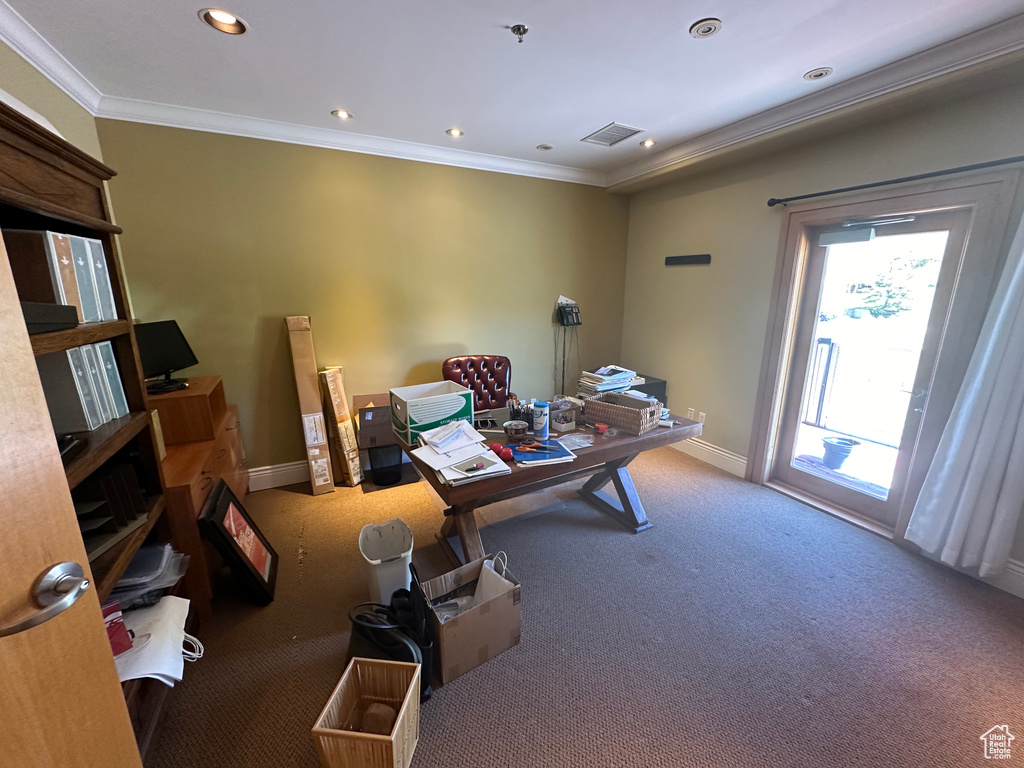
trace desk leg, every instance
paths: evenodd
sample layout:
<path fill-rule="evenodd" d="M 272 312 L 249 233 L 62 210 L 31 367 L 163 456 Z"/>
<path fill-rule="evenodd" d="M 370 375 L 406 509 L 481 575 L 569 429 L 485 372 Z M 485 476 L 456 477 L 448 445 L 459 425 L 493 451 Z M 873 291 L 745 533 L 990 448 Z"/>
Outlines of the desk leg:
<path fill-rule="evenodd" d="M 604 469 L 590 478 L 579 491 L 580 495 L 589 503 L 634 533 L 638 533 L 653 527 L 648 519 L 626 466 L 636 456 L 631 456 L 606 463 Z M 616 499 L 599 490 L 612 481 L 616 492 Z"/>
<path fill-rule="evenodd" d="M 461 565 L 483 557 L 485 553 L 475 517 L 473 505 L 453 506 L 445 511 L 446 518 L 437 539 L 442 548 L 454 565 Z M 453 534 L 457 534 L 458 541 L 452 542 Z"/>

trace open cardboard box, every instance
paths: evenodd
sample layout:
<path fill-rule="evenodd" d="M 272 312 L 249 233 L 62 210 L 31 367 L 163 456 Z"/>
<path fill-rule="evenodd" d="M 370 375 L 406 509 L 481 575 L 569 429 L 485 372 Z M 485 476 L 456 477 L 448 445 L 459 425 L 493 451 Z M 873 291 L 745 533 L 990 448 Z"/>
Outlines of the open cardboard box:
<path fill-rule="evenodd" d="M 443 623 L 439 621 L 435 612 L 430 612 L 432 625 L 437 639 L 439 662 L 436 667 L 443 685 L 450 682 L 519 643 L 521 632 L 521 593 L 519 581 L 507 569 L 504 577 L 514 584 L 514 588 Z M 472 592 L 471 585 L 478 580 L 484 561 L 494 556 L 488 555 L 421 584 L 430 605 Z"/>

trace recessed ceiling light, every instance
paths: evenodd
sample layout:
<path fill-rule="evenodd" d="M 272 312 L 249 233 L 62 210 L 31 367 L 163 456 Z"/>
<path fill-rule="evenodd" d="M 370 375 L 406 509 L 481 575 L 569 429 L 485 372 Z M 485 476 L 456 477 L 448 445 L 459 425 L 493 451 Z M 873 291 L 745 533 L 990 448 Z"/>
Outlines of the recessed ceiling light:
<path fill-rule="evenodd" d="M 539 145 L 535 148 L 541 151 L 549 151 L 553 149 L 553 146 L 548 144 L 541 144 Z"/>
<path fill-rule="evenodd" d="M 652 139 L 647 139 L 641 142 L 640 141 L 640 146 L 644 148 L 650 148 L 656 145 L 656 141 Z"/>
<path fill-rule="evenodd" d="M 230 12 L 219 9 L 207 8 L 199 11 L 199 18 L 210 27 L 227 34 L 238 35 L 244 34 L 248 28 L 247 23 Z"/>
<path fill-rule="evenodd" d="M 810 81 L 815 81 L 823 79 L 833 74 L 834 70 L 830 67 L 820 67 L 807 72 L 803 76 L 804 79 Z"/>
<path fill-rule="evenodd" d="M 464 135 L 463 131 L 457 128 L 451 128 L 446 131 L 447 134 L 453 137 L 459 137 Z"/>
<path fill-rule="evenodd" d="M 345 110 L 335 110 L 330 113 L 334 116 L 342 120 L 351 119 L 355 115 Z"/>
<path fill-rule="evenodd" d="M 722 20 L 715 18 L 707 18 L 696 22 L 690 27 L 689 31 L 692 37 L 699 39 L 708 38 L 718 33 L 722 27 Z"/>

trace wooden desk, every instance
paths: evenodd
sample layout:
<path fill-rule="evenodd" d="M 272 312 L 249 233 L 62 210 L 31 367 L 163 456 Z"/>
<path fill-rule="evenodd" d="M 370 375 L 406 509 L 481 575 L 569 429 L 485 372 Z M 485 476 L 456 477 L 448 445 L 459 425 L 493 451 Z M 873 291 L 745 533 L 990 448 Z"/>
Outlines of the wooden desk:
<path fill-rule="evenodd" d="M 435 472 L 411 454 L 412 448 L 403 444 L 403 449 L 448 507 L 445 511 L 445 521 L 438 539 L 455 560 L 471 561 L 485 555 L 474 514 L 476 508 L 563 483 L 569 480 L 592 474 L 579 493 L 585 500 L 635 534 L 651 527 L 627 468 L 628 464 L 642 452 L 699 436 L 702 430 L 701 423 L 674 417 L 678 423 L 671 428 L 659 428 L 642 436 L 620 435 L 613 437 L 595 435 L 594 446 L 573 450 L 577 457 L 574 462 L 522 468 L 512 463 L 512 473 L 455 487 L 444 485 Z M 448 540 L 455 533 L 463 546 L 461 556 Z M 610 482 L 614 485 L 615 496 L 600 490 Z M 488 438 L 490 442 L 508 443 L 503 435 Z M 591 429 L 584 432 L 594 434 Z"/>

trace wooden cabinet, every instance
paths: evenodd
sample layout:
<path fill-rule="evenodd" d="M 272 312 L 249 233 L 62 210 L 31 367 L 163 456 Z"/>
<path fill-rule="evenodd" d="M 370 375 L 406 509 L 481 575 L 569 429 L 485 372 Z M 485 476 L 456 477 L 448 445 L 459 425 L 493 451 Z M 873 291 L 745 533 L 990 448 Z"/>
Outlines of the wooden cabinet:
<path fill-rule="evenodd" d="M 188 398 L 177 392 L 149 397 L 150 406 L 159 411 L 162 430 L 172 429 L 177 434 L 211 434 L 210 438 L 168 446 L 163 466 L 167 499 L 166 517 L 177 548 L 192 558 L 184 582 L 196 619 L 203 620 L 210 616 L 213 579 L 221 564 L 219 555 L 202 540 L 198 525 L 198 519 L 209 496 L 220 480 L 224 480 L 238 499 L 243 502 L 248 489 L 248 473 L 237 408 L 226 404 L 221 377 L 200 377 L 189 380 Z M 183 420 L 186 424 L 176 423 L 177 418 Z"/>

